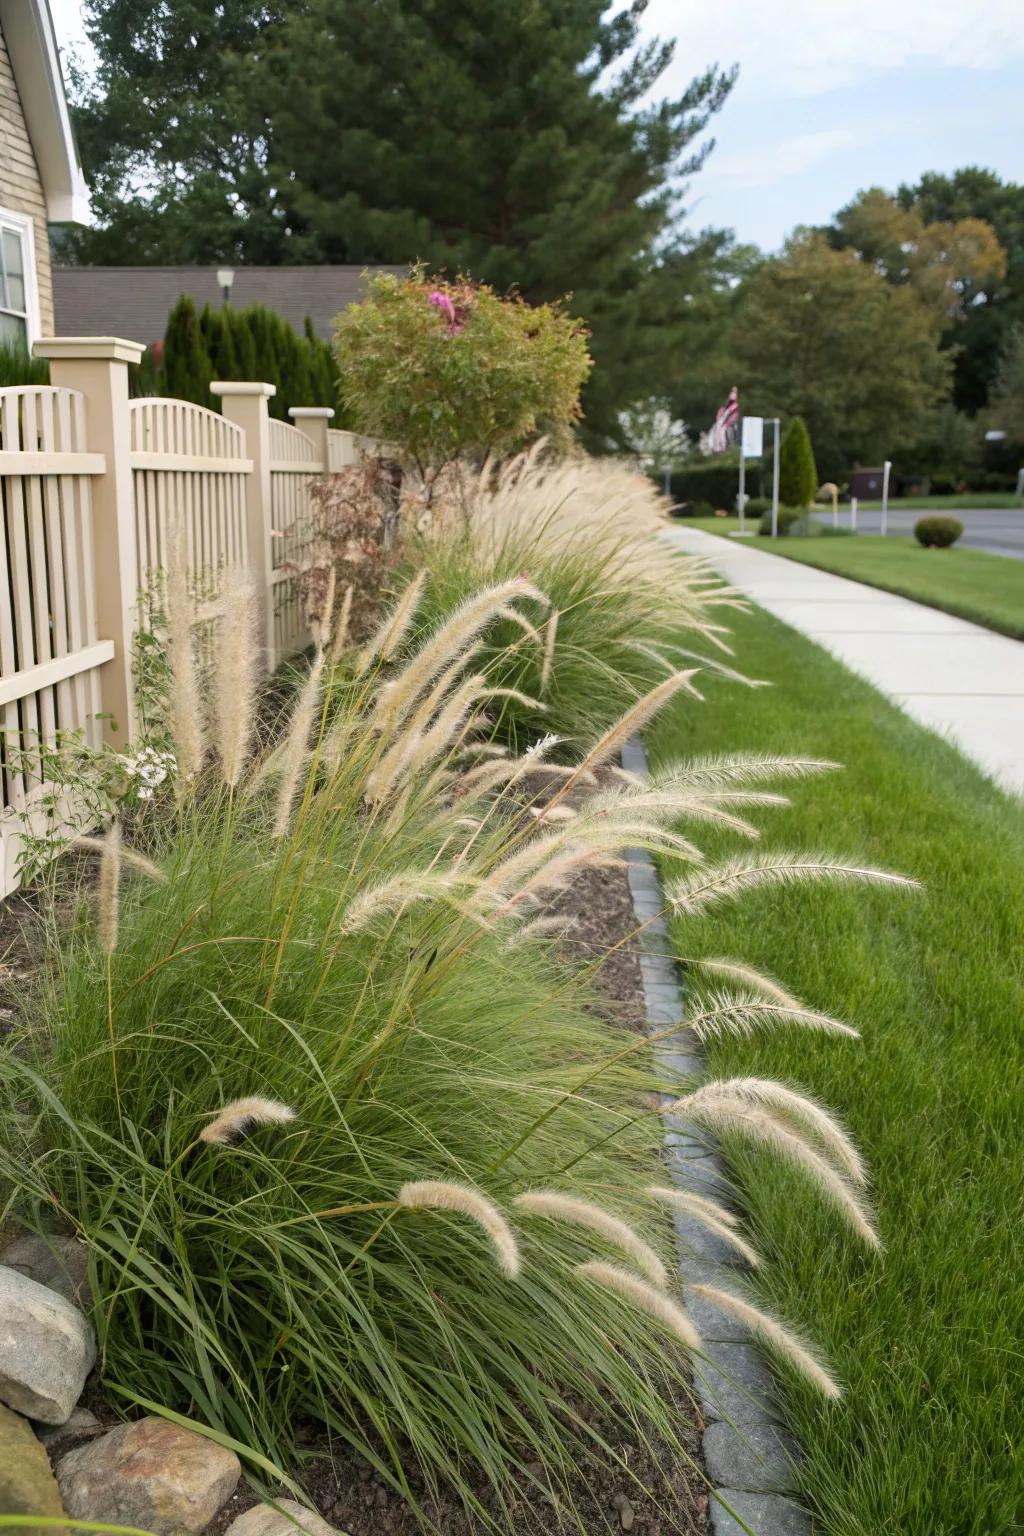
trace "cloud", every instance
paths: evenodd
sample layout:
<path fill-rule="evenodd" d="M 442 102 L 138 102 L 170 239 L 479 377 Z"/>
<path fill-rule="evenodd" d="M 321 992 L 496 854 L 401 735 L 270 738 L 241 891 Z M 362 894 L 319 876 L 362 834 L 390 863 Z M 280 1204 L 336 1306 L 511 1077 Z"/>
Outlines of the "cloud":
<path fill-rule="evenodd" d="M 680 0 L 651 0 L 645 21 L 649 32 L 678 39 L 672 83 L 692 77 L 714 59 L 725 65 L 738 61 L 745 87 L 756 87 L 759 96 L 818 95 L 897 69 L 919 66 L 942 66 L 984 70 L 997 68 L 1024 57 L 1024 37 L 1020 0 L 986 0 L 985 6 L 969 7 L 960 0 L 777 0 L 771 5 L 752 0 L 734 0 L 731 6 L 680 4 Z"/>
<path fill-rule="evenodd" d="M 834 152 L 852 147 L 862 142 L 861 137 L 850 129 L 838 128 L 796 135 L 747 152 L 716 155 L 710 167 L 715 179 L 728 179 L 737 183 L 741 189 L 773 185 L 784 177 L 802 174 L 813 169 Z"/>

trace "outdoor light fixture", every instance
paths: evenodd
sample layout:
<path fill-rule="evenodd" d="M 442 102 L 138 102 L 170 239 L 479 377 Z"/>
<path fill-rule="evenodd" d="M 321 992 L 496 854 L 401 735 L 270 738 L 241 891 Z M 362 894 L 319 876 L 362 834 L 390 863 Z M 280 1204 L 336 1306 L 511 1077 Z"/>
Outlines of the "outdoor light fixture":
<path fill-rule="evenodd" d="M 234 269 L 225 267 L 217 269 L 217 281 L 222 291 L 223 300 L 226 305 L 229 302 L 235 274 Z"/>

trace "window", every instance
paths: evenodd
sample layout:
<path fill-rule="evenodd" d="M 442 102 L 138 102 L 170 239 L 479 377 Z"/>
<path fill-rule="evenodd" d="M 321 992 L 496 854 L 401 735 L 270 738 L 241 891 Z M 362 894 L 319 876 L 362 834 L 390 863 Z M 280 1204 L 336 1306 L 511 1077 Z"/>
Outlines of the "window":
<path fill-rule="evenodd" d="M 37 294 L 35 290 L 31 219 L 0 209 L 0 347 L 28 349 L 39 334 Z"/>

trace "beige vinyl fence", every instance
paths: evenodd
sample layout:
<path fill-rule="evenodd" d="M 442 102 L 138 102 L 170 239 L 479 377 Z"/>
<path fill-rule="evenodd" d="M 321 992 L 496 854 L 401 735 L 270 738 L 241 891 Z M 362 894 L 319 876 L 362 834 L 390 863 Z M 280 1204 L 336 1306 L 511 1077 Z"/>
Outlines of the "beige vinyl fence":
<path fill-rule="evenodd" d="M 50 787 L 25 769 L 25 755 L 56 741 L 59 732 L 79 731 L 90 744 L 124 745 L 133 730 L 132 638 L 140 619 L 140 594 L 152 589 L 154 575 L 166 566 L 172 541 L 180 539 L 190 569 L 197 575 L 238 568 L 265 594 L 262 641 L 268 669 L 307 642 L 297 582 L 310 532 L 310 485 L 314 476 L 357 461 L 362 448 L 352 434 L 330 430 L 331 410 L 293 408 L 294 426 L 269 418 L 272 384 L 215 383 L 222 412 L 174 399 L 129 399 L 127 370 L 144 350 L 135 343 L 109 338 L 51 338 L 36 344 L 36 354 L 50 359 L 51 386 L 0 389 L 0 495 L 4 514 L 0 548 L 0 900 L 16 888 L 23 833 L 40 818 Z"/>

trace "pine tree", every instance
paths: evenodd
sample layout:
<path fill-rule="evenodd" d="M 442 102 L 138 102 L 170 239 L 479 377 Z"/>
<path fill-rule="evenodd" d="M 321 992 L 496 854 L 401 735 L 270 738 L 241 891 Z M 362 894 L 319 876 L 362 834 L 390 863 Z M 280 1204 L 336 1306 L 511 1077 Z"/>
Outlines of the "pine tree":
<path fill-rule="evenodd" d="M 809 433 L 802 417 L 796 416 L 790 420 L 782 435 L 779 452 L 779 497 L 783 505 L 799 508 L 808 507 L 818 491 L 819 480 Z"/>
<path fill-rule="evenodd" d="M 572 294 L 572 309 L 590 324 L 596 365 L 585 399 L 589 435 L 598 441 L 618 432 L 618 409 L 679 375 L 693 254 L 679 235 L 680 188 L 711 147 L 694 145 L 732 86 L 732 74 L 709 68 L 673 99 L 654 95 L 673 56 L 673 44 L 640 39 L 645 0 L 622 7 L 610 0 L 408 0 L 183 0 L 157 7 L 149 0 L 88 0 L 88 32 L 99 59 L 95 86 L 80 85 L 76 121 L 100 223 L 74 239 L 81 258 L 94 261 L 310 261 L 405 264 L 417 258 L 542 302 Z"/>

